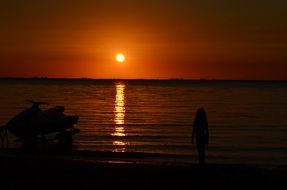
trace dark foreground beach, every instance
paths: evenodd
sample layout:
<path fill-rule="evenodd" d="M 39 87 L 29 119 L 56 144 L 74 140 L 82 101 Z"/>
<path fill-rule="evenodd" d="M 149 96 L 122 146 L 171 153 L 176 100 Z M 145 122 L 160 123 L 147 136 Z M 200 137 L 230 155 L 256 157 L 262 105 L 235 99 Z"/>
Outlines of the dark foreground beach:
<path fill-rule="evenodd" d="M 0 152 L 0 158 L 1 166 L 0 170 L 1 176 L 1 189 L 104 189 L 245 189 L 249 188 L 260 189 L 286 189 L 287 179 L 287 166 L 264 166 L 233 164 L 208 164 L 201 166 L 196 164 L 165 163 L 159 164 L 141 160 L 147 160 L 151 157 L 157 157 L 165 155 L 134 153 L 94 152 L 81 151 L 41 150 L 2 149 Z"/>

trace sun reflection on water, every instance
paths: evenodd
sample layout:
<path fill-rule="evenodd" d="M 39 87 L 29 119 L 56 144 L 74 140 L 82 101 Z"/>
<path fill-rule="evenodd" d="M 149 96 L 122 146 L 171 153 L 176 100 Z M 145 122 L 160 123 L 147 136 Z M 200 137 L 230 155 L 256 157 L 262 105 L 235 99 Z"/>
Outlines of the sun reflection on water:
<path fill-rule="evenodd" d="M 117 83 L 115 84 L 116 92 L 115 100 L 114 115 L 115 129 L 113 133 L 110 135 L 117 137 L 124 137 L 126 136 L 125 129 L 125 125 L 124 127 L 125 121 L 125 95 L 124 97 L 125 84 L 121 83 Z M 113 144 L 115 147 L 114 151 L 117 152 L 125 152 L 125 145 L 129 144 L 128 143 L 123 141 L 120 139 L 121 140 L 117 140 L 113 141 Z"/>

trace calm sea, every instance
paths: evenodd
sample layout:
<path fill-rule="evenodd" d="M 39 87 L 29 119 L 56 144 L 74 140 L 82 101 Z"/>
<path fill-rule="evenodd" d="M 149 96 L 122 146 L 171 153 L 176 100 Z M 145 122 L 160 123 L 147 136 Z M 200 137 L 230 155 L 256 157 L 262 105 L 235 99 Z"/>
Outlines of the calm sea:
<path fill-rule="evenodd" d="M 80 120 L 77 126 L 82 131 L 75 136 L 75 149 L 83 150 L 156 153 L 178 155 L 184 161 L 196 161 L 196 149 L 191 143 L 191 137 L 192 125 L 197 107 L 204 107 L 207 112 L 210 134 L 210 143 L 207 151 L 208 161 L 213 162 L 274 164 L 287 164 L 287 83 L 283 82 L 193 81 L 170 80 L 164 81 L 148 80 L 36 80 L 0 80 L 0 125 L 4 124 L 17 113 L 30 106 L 26 100 L 32 99 L 49 102 L 51 106 L 42 106 L 43 110 L 56 105 L 64 105 L 66 109 L 65 114 L 80 115 Z M 10 136 L 10 146 L 16 146 L 18 140 Z"/>

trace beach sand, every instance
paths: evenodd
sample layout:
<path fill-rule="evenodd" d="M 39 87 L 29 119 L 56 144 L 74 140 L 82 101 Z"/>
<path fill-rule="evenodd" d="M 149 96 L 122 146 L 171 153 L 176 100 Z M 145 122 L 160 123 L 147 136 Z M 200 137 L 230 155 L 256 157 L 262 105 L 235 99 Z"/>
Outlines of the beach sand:
<path fill-rule="evenodd" d="M 267 166 L 236 164 L 207 164 L 200 166 L 196 164 L 157 163 L 141 161 L 152 157 L 163 156 L 155 154 L 101 152 L 50 150 L 40 150 L 2 149 L 0 152 L 0 160 L 1 166 L 0 170 L 1 176 L 1 185 L 0 189 L 99 189 L 245 189 L 249 188 L 260 189 L 286 189 L 287 178 L 287 166 Z"/>

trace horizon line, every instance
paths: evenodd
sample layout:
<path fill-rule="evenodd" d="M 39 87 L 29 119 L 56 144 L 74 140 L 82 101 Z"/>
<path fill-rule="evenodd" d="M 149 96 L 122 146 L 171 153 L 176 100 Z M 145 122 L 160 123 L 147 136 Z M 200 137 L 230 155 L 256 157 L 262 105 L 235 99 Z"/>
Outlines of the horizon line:
<path fill-rule="evenodd" d="M 247 81 L 260 82 L 287 82 L 287 79 L 283 80 L 275 79 L 222 79 L 210 78 L 212 79 L 206 78 L 200 78 L 196 79 L 188 78 L 178 78 L 174 77 L 170 78 L 99 78 L 79 77 L 0 77 L 0 80 L 25 80 L 128 80 L 137 80 L 156 81 L 244 81 L 249 82 Z"/>

